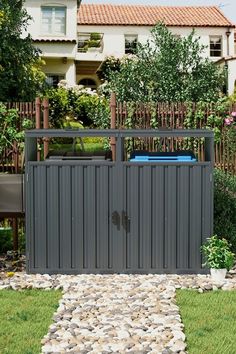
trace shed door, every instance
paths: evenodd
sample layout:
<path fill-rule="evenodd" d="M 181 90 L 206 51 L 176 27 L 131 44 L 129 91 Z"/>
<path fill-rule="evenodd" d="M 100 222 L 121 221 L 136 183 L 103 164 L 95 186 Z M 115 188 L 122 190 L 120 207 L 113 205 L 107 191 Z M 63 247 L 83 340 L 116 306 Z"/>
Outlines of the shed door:
<path fill-rule="evenodd" d="M 120 219 L 115 217 L 119 214 L 120 193 L 117 186 L 119 176 L 114 171 L 115 165 L 59 165 L 33 164 L 29 163 L 28 174 L 27 193 L 30 197 L 27 202 L 27 216 L 28 223 L 27 227 L 29 258 L 29 271 L 72 272 L 120 271 L 123 267 L 123 240 L 121 236 L 121 230 Z"/>
<path fill-rule="evenodd" d="M 139 270 L 148 271 L 154 270 L 173 272 L 177 271 L 181 272 L 187 270 L 200 271 L 202 266 L 200 248 L 206 237 L 210 236 L 212 232 L 212 181 L 210 164 L 178 165 L 136 165 L 127 163 L 124 167 L 124 183 L 123 228 L 125 243 L 125 251 L 124 268 L 131 271 Z"/>

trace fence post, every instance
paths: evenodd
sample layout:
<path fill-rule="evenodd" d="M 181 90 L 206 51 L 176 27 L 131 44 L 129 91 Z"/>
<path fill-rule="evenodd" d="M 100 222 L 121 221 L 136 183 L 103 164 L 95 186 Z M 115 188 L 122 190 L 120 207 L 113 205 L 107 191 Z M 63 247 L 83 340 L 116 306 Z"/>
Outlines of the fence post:
<path fill-rule="evenodd" d="M 113 91 L 111 94 L 110 102 L 111 118 L 111 129 L 116 129 L 116 95 Z M 115 161 L 116 157 L 116 141 L 115 137 L 111 137 L 110 141 L 111 145 L 112 156 L 112 160 Z"/>
<path fill-rule="evenodd" d="M 15 174 L 19 173 L 19 158 L 18 147 L 16 141 L 14 141 L 13 146 L 13 153 L 14 169 L 14 173 L 17 173 Z"/>
<path fill-rule="evenodd" d="M 41 127 L 41 102 L 40 97 L 37 97 L 35 101 L 36 112 L 35 119 L 35 123 L 36 129 L 40 129 Z M 38 149 L 37 154 L 37 161 L 40 161 L 40 152 Z M 37 139 L 37 144 L 39 144 L 39 139 Z"/>
<path fill-rule="evenodd" d="M 44 98 L 43 101 L 43 127 L 44 129 L 48 129 L 49 127 L 49 100 L 46 98 Z M 49 139 L 47 138 L 43 138 L 44 144 L 44 160 L 48 154 L 49 150 Z"/>

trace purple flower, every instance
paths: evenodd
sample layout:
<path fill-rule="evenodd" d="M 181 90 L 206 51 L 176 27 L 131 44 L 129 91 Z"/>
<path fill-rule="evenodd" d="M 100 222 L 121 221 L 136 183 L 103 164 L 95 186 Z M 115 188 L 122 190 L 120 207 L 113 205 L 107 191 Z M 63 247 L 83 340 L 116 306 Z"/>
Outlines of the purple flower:
<path fill-rule="evenodd" d="M 235 120 L 236 117 L 236 112 L 232 112 L 231 115 Z"/>
<path fill-rule="evenodd" d="M 227 117 L 227 119 L 226 117 L 224 121 L 226 126 L 227 124 L 228 126 L 232 124 L 234 120 L 233 117 Z"/>

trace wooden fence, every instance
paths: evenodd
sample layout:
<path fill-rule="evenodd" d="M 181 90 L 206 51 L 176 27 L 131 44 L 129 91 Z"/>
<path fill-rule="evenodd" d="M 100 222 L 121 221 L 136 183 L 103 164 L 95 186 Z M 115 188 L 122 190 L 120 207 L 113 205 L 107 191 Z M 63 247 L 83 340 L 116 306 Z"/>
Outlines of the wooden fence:
<path fill-rule="evenodd" d="M 16 109 L 19 117 L 17 129 L 20 131 L 22 130 L 22 123 L 25 118 L 29 119 L 33 122 L 33 126 L 38 129 L 43 128 L 48 129 L 49 113 L 49 104 L 48 99 L 44 99 L 36 98 L 35 102 L 10 102 L 4 103 L 8 109 Z M 13 148 L 5 149 L 0 156 L 0 172 L 18 173 L 22 171 L 24 162 L 24 155 L 20 150 L 18 144 L 15 142 L 12 147 Z M 48 141 L 44 140 L 44 155 L 47 155 L 48 151 Z"/>
<path fill-rule="evenodd" d="M 224 121 L 226 117 L 231 115 L 232 112 L 236 112 L 236 103 L 229 104 L 226 110 L 216 106 L 212 103 L 206 104 L 199 109 L 200 105 L 195 103 L 157 103 L 154 105 L 139 103 L 131 104 L 116 102 L 116 96 L 112 94 L 110 103 L 111 113 L 111 128 L 124 129 L 128 127 L 133 129 L 138 128 L 150 128 L 155 126 L 161 129 L 176 129 L 193 128 L 202 129 L 207 127 L 211 129 L 217 129 L 221 138 L 215 141 L 215 166 L 233 174 L 236 175 L 236 142 L 226 136 L 229 128 L 225 126 Z M 172 150 L 185 148 L 192 148 L 201 161 L 204 157 L 204 146 L 200 140 L 191 141 L 182 139 L 168 139 L 164 141 L 164 151 L 167 145 Z M 131 147 L 152 150 L 156 150 L 158 142 L 153 141 L 153 139 L 146 140 L 140 139 L 134 143 Z M 217 126 L 213 117 L 219 117 Z M 116 143 L 112 140 L 111 144 L 114 154 L 114 144 Z"/>
<path fill-rule="evenodd" d="M 172 129 L 185 128 L 204 128 L 207 126 L 211 128 L 215 128 L 214 124 L 209 124 L 209 119 L 212 115 L 221 117 L 220 124 L 217 125 L 222 137 L 219 141 L 215 143 L 215 165 L 223 170 L 228 171 L 236 175 L 236 153 L 229 144 L 226 134 L 228 128 L 224 124 L 224 119 L 233 112 L 236 112 L 236 103 L 229 105 L 227 110 L 223 111 L 212 104 L 205 105 L 204 109 L 199 110 L 199 105 L 194 103 L 190 104 L 180 103 L 159 103 L 152 105 L 137 103 L 133 104 L 132 107 L 125 103 L 116 102 L 115 94 L 111 94 L 111 128 L 134 128 L 148 128 L 153 127 L 153 117 L 155 117 L 155 123 L 157 128 L 168 128 Z M 21 123 L 25 117 L 33 121 L 36 128 L 43 128 L 47 129 L 49 125 L 49 103 L 47 99 L 41 101 L 38 97 L 35 102 L 12 102 L 6 104 L 7 108 L 12 108 L 17 109 L 20 118 L 19 122 L 19 130 L 21 130 Z M 23 162 L 23 157 L 18 148 L 17 144 L 14 144 L 13 148 L 4 151 L 0 156 L 0 171 L 5 172 L 17 173 L 22 170 Z M 172 149 L 180 149 L 186 147 L 186 141 L 180 139 L 175 141 L 170 139 L 167 143 Z M 204 147 L 200 142 L 192 146 L 188 141 L 188 146 L 193 147 L 199 159 L 202 159 L 204 154 Z M 139 148 L 155 149 L 156 145 L 151 138 L 147 141 L 139 141 Z M 44 157 L 48 152 L 48 142 L 45 138 L 43 141 Z M 115 140 L 111 138 L 111 147 L 114 154 L 115 144 Z M 190 115 L 193 119 L 188 120 Z M 201 117 L 198 115 L 201 110 Z M 235 145 L 236 143 L 232 141 L 230 142 Z"/>

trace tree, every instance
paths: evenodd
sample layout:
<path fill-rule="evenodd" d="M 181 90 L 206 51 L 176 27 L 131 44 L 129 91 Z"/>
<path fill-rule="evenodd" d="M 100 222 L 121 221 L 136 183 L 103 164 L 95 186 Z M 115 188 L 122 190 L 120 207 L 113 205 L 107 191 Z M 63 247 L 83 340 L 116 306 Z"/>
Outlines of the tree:
<path fill-rule="evenodd" d="M 27 26 L 30 18 L 23 6 L 23 0 L 1 0 L 0 7 L 0 101 L 26 100 L 30 100 L 34 99 L 37 91 L 41 88 L 45 78 L 45 76 L 40 68 L 39 50 L 33 46 L 32 39 L 30 35 L 26 33 Z"/>
<path fill-rule="evenodd" d="M 203 55 L 206 47 L 199 43 L 199 38 L 196 38 L 193 30 L 189 36 L 181 38 L 175 36 L 162 24 L 157 24 L 151 32 L 151 37 L 145 45 L 138 44 L 137 55 L 127 56 L 124 57 L 119 71 L 110 71 L 108 78 L 110 90 L 116 92 L 119 100 L 132 101 L 214 101 L 218 98 L 225 81 L 225 73 Z"/>

